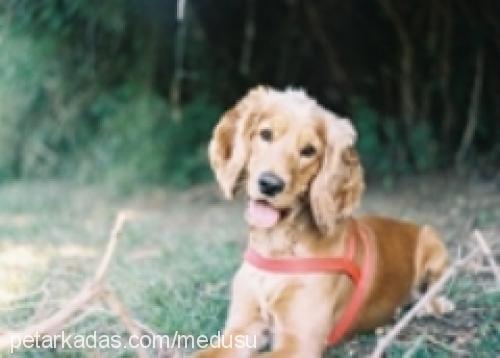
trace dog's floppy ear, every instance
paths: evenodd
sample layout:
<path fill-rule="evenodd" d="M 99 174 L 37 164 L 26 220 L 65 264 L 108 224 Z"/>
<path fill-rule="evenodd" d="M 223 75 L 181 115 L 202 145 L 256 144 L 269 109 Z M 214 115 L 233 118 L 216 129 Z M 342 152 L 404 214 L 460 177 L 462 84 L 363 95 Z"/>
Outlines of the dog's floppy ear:
<path fill-rule="evenodd" d="M 357 135 L 354 128 L 348 119 L 341 118 L 325 110 L 321 109 L 321 118 L 325 140 L 325 148 L 322 165 L 319 172 L 310 187 L 310 203 L 313 216 L 318 228 L 326 234 L 332 233 L 336 227 L 336 223 L 339 218 L 350 216 L 359 203 L 364 189 L 363 172 L 358 155 L 354 148 Z"/>
<path fill-rule="evenodd" d="M 259 113 L 259 104 L 261 97 L 265 94 L 266 89 L 262 87 L 258 87 L 252 90 L 232 108 L 225 112 L 214 129 L 209 146 L 209 156 L 211 167 L 215 174 L 217 180 L 226 198 L 231 199 L 235 193 L 238 182 L 242 175 L 248 159 L 250 146 L 250 140 L 258 119 Z"/>

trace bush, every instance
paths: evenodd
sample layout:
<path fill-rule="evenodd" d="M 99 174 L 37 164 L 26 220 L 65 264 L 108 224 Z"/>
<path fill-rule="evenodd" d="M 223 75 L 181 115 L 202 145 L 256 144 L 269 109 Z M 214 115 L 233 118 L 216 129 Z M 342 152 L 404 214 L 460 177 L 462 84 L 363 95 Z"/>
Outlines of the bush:
<path fill-rule="evenodd" d="M 163 99 L 153 93 L 142 92 L 130 86 L 120 88 L 109 95 L 103 95 L 91 106 L 90 113 L 99 124 L 95 139 L 89 145 L 79 156 L 77 162 L 80 178 L 87 180 L 103 180 L 115 182 L 127 186 L 137 182 L 142 183 L 153 183 L 166 182 L 181 186 L 189 185 L 207 178 L 209 174 L 206 152 L 206 146 L 210 131 L 219 113 L 216 107 L 204 100 L 198 100 L 184 106 L 182 118 L 178 123 L 171 118 L 171 111 Z"/>
<path fill-rule="evenodd" d="M 56 173 L 60 167 L 62 159 L 60 154 L 68 149 L 75 133 L 79 130 L 80 124 L 78 116 L 82 105 L 79 100 L 81 93 L 72 89 L 61 72 L 57 58 L 49 58 L 48 54 L 52 52 L 52 43 L 48 41 L 34 41 L 28 37 L 10 35 L 3 37 L 0 43 L 0 118 L 2 125 L 0 129 L 0 178 L 13 177 L 43 177 Z"/>
<path fill-rule="evenodd" d="M 40 178 L 63 177 L 87 181 L 106 181 L 129 187 L 135 183 L 154 183 L 165 182 L 184 186 L 206 179 L 209 175 L 206 154 L 206 144 L 211 130 L 219 114 L 218 108 L 202 97 L 185 104 L 182 109 L 183 116 L 181 121 L 174 121 L 165 99 L 138 75 L 143 64 L 138 63 L 136 69 L 122 72 L 121 85 L 106 84 L 93 76 L 92 58 L 84 57 L 76 68 L 72 56 L 58 56 L 59 43 L 65 35 L 54 36 L 54 31 L 46 31 L 51 35 L 35 37 L 31 32 L 13 29 L 5 32 L 0 41 L 0 168 L 0 179 L 17 178 Z"/>
<path fill-rule="evenodd" d="M 435 168 L 439 164 L 438 147 L 432 131 L 427 122 L 418 122 L 407 134 L 407 139 L 405 140 L 394 119 L 382 116 L 362 99 L 357 99 L 352 102 L 352 112 L 353 122 L 358 132 L 359 139 L 357 147 L 369 177 L 380 177 L 384 180 L 389 180 L 392 175 L 404 174 L 423 171 Z"/>
<path fill-rule="evenodd" d="M 156 49 L 130 31 L 140 33 L 135 27 L 128 26 L 138 14 L 128 11 L 120 1 L 114 1 L 101 5 L 97 2 L 54 0 L 39 5 L 23 0 L 0 8 L 0 22 L 11 23 L 0 36 L 0 176 L 0 180 L 12 178 L 44 178 L 63 177 L 86 181 L 107 181 L 127 188 L 137 183 L 168 183 L 184 186 L 206 179 L 209 175 L 205 146 L 220 110 L 202 95 L 188 96 L 182 106 L 182 121 L 173 120 L 164 91 L 155 84 L 156 73 L 151 69 Z"/>

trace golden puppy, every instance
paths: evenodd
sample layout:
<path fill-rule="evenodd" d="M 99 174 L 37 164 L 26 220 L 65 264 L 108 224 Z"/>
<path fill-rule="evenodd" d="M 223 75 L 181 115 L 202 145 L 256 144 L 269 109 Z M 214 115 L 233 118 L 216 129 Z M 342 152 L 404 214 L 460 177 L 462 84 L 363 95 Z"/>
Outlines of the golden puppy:
<path fill-rule="evenodd" d="M 366 294 L 348 333 L 371 329 L 385 323 L 393 317 L 397 308 L 406 303 L 414 291 L 437 279 L 447 264 L 447 251 L 433 228 L 381 217 L 352 218 L 352 214 L 359 202 L 364 189 L 363 172 L 355 149 L 356 131 L 348 120 L 337 116 L 322 107 L 300 90 L 279 91 L 269 88 L 259 87 L 250 91 L 236 106 L 225 113 L 216 127 L 209 148 L 210 161 L 218 182 L 227 198 L 231 199 L 239 183 L 245 183 L 249 202 L 246 217 L 249 227 L 249 248 L 266 258 L 312 258 L 341 257 L 345 253 L 347 240 L 356 240 L 358 249 L 353 260 L 361 266 L 367 249 L 360 242 L 359 235 L 353 234 L 353 226 L 363 226 L 369 230 L 376 257 Z M 224 333 L 226 344 L 235 335 L 255 336 L 260 337 L 265 330 L 271 330 L 273 338 L 271 351 L 258 355 L 269 357 L 320 357 L 327 345 L 327 337 L 349 302 L 354 290 L 351 280 L 342 273 L 298 273 L 292 274 L 269 272 L 243 262 L 235 276 L 232 287 L 232 298 Z M 225 347 L 211 348 L 197 353 L 197 357 L 247 357 L 257 353 L 250 348 L 232 347 L 228 343 Z M 436 299 L 428 308 L 428 312 L 439 314 L 448 309 L 446 300 Z"/>

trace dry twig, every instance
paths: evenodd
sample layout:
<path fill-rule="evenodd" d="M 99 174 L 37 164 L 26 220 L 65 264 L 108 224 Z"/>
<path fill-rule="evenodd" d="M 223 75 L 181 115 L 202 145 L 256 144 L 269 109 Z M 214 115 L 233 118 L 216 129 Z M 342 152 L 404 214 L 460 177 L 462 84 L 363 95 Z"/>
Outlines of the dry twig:
<path fill-rule="evenodd" d="M 28 338 L 35 340 L 41 336 L 58 332 L 63 329 L 67 322 L 83 311 L 89 304 L 103 293 L 103 284 L 104 278 L 108 270 L 111 259 L 113 255 L 122 229 L 125 222 L 130 216 L 128 212 L 120 212 L 117 216 L 111 232 L 107 247 L 94 276 L 78 293 L 56 312 L 51 316 L 38 322 L 16 331 L 2 331 L 0 338 L 0 351 L 7 349 L 11 346 L 13 342 L 21 342 Z"/>
<path fill-rule="evenodd" d="M 410 348 L 404 353 L 403 358 L 409 358 L 413 357 L 413 356 L 425 341 L 426 337 L 425 335 L 420 335 L 414 342 Z"/>
<path fill-rule="evenodd" d="M 474 258 L 478 254 L 482 251 L 475 247 L 465 258 L 458 260 L 443 274 L 439 280 L 435 282 L 413 307 L 408 311 L 386 335 L 380 339 L 375 349 L 371 355 L 372 358 L 381 358 L 384 352 L 397 336 L 409 323 L 424 307 L 443 287 L 450 278 L 454 276 L 458 269 Z"/>
<path fill-rule="evenodd" d="M 134 320 L 132 319 L 124 305 L 121 301 L 112 291 L 106 290 L 104 296 L 104 300 L 110 309 L 121 321 L 129 333 L 129 335 L 139 338 L 142 333 L 140 328 L 136 325 Z M 146 358 L 149 356 L 146 350 L 139 344 L 136 349 L 137 356 L 140 358 Z"/>
<path fill-rule="evenodd" d="M 442 342 L 438 340 L 431 335 L 425 334 L 425 339 L 432 344 L 433 344 L 449 352 L 454 354 L 454 356 L 465 356 L 467 353 L 467 351 L 462 350 L 445 343 Z"/>
<path fill-rule="evenodd" d="M 500 270 L 497 264 L 491 249 L 481 232 L 478 230 L 474 230 L 473 235 L 474 239 L 475 238 L 488 262 L 495 277 L 497 285 L 498 284 L 500 284 Z"/>

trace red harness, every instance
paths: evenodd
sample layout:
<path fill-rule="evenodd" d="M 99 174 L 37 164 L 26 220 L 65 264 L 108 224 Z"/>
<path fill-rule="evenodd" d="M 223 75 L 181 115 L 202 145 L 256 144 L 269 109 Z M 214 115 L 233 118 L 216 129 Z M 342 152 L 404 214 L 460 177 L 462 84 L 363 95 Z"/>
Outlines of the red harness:
<path fill-rule="evenodd" d="M 363 224 L 353 220 L 353 228 L 352 233 L 348 238 L 346 250 L 344 257 L 306 258 L 281 258 L 277 259 L 264 257 L 249 247 L 244 254 L 244 260 L 256 268 L 273 273 L 298 274 L 309 273 L 339 273 L 347 275 L 354 283 L 355 289 L 350 300 L 345 307 L 344 311 L 327 337 L 327 344 L 330 346 L 338 343 L 345 335 L 352 326 L 355 321 L 363 303 L 371 283 L 374 270 L 376 250 L 374 245 L 373 234 L 370 228 Z M 357 265 L 354 259 L 357 248 L 357 242 L 356 237 L 360 238 L 364 247 L 363 254 L 363 261 L 361 266 Z"/>

